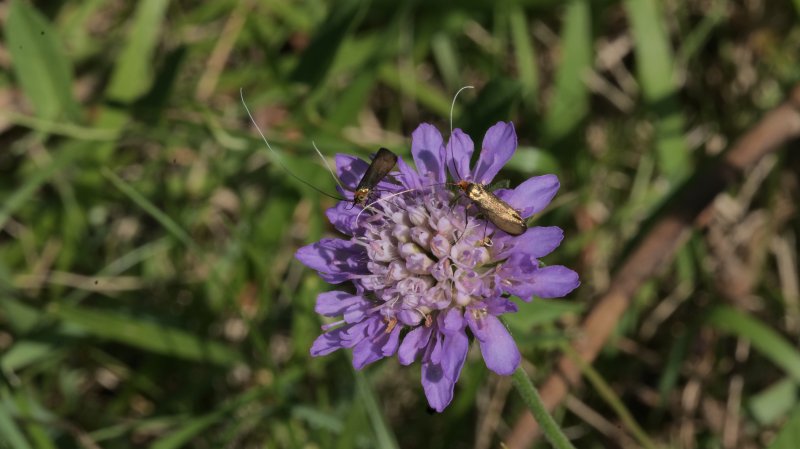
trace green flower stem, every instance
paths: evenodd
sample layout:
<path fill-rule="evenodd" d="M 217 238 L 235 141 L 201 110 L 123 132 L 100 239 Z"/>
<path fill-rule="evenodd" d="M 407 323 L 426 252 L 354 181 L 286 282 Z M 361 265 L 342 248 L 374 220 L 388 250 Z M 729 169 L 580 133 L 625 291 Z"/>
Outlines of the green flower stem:
<path fill-rule="evenodd" d="M 538 392 L 520 365 L 512 375 L 512 379 L 515 386 L 540 426 L 545 436 L 553 446 L 558 449 L 575 449 L 574 447 L 548 412 Z"/>

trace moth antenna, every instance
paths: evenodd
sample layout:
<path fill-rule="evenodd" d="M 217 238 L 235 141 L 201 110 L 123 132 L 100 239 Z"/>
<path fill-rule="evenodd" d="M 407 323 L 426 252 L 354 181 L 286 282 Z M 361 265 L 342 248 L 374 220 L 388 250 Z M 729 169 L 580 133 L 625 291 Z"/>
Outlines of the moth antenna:
<path fill-rule="evenodd" d="M 322 160 L 325 166 L 331 174 L 333 178 L 342 191 L 347 191 L 342 184 L 327 160 L 318 148 L 312 139 L 312 145 L 314 149 Z"/>
<path fill-rule="evenodd" d="M 450 136 L 452 136 L 453 130 L 453 115 L 454 107 L 456 100 L 458 96 L 463 90 L 468 89 L 473 89 L 475 86 L 468 85 L 462 87 L 458 90 L 454 96 L 451 104 L 450 113 Z M 459 179 L 460 182 L 463 178 L 458 171 L 457 165 L 454 159 L 453 154 L 452 154 L 450 159 L 454 170 Z M 452 148 L 450 152 L 452 153 Z"/>
<path fill-rule="evenodd" d="M 374 205 L 381 202 L 387 201 L 392 198 L 409 192 L 419 190 L 418 188 L 411 188 L 413 189 L 408 189 L 398 192 L 394 193 L 382 198 L 380 198 L 366 205 L 356 216 L 355 224 L 356 226 L 361 215 L 366 209 L 370 208 Z"/>
<path fill-rule="evenodd" d="M 348 201 L 342 198 L 331 195 L 293 173 L 283 162 L 279 154 L 272 147 L 252 115 L 245 101 L 243 93 L 243 88 L 240 88 L 240 95 L 241 101 L 252 123 L 257 130 L 262 139 L 275 158 L 275 159 L 284 170 L 290 175 L 299 181 L 320 193 L 331 198 L 341 201 Z"/>
<path fill-rule="evenodd" d="M 450 135 L 452 135 L 453 129 L 453 119 L 454 107 L 456 100 L 458 96 L 463 90 L 468 89 L 472 89 L 475 87 L 471 85 L 469 85 L 461 87 L 454 96 L 451 104 L 450 113 Z"/>

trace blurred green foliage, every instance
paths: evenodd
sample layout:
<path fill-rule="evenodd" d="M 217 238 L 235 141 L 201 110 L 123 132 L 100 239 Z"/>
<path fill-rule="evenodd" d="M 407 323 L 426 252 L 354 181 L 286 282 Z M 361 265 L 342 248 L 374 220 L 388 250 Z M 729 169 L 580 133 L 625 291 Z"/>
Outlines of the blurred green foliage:
<path fill-rule="evenodd" d="M 469 356 L 452 404 L 442 415 L 429 413 L 419 382 L 419 366 L 401 369 L 394 358 L 354 373 L 347 352 L 312 360 L 307 352 L 322 323 L 313 311 L 316 294 L 329 287 L 292 258 L 297 247 L 334 232 L 323 216 L 332 201 L 285 174 L 254 133 L 238 99 L 241 87 L 256 118 L 293 172 L 333 194 L 335 185 L 311 148 L 313 140 L 329 158 L 341 151 L 364 157 L 383 145 L 407 157 L 410 132 L 423 120 L 447 130 L 452 96 L 463 84 L 477 87 L 460 95 L 452 120 L 476 139 L 496 120 L 514 120 L 521 146 L 503 174 L 513 185 L 537 173 L 557 173 L 563 189 L 537 223 L 563 227 L 568 239 L 546 262 L 576 267 L 584 285 L 568 299 L 525 304 L 507 322 L 538 379 L 551 371 L 554 351 L 575 336 L 576 323 L 650 217 L 679 182 L 741 134 L 800 80 L 800 2 L 753 0 L 609 0 L 465 2 L 299 1 L 272 0 L 34 2 L 14 0 L 0 4 L 0 309 L 0 448 L 373 447 L 496 448 L 524 408 L 505 380 L 487 372 L 477 353 Z M 695 234 L 667 270 L 642 289 L 592 373 L 592 384 L 576 394 L 558 416 L 578 447 L 630 446 L 636 432 L 665 447 L 799 447 L 800 299 L 798 295 L 798 156 L 790 154 L 761 163 L 742 188 L 726 193 L 707 232 Z"/>

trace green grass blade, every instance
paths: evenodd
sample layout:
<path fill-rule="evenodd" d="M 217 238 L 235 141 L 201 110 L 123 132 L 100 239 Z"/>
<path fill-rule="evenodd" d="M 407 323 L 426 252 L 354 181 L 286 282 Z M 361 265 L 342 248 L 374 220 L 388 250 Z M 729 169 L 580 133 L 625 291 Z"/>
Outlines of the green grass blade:
<path fill-rule="evenodd" d="M 768 447 L 768 449 L 796 449 L 800 443 L 800 407 L 797 407 L 787 422 L 783 426 L 780 432 Z"/>
<path fill-rule="evenodd" d="M 798 383 L 793 379 L 787 377 L 771 385 L 765 389 L 750 397 L 747 403 L 747 407 L 751 414 L 760 425 L 765 426 L 775 425 L 778 420 L 786 416 L 798 402 Z"/>
<path fill-rule="evenodd" d="M 342 431 L 337 436 L 335 445 L 328 446 L 337 449 L 349 449 L 358 446 L 358 439 L 365 439 L 361 434 L 364 428 L 368 426 L 366 413 L 363 404 L 355 400 L 343 408 L 346 412 L 342 418 L 344 420 Z"/>
<path fill-rule="evenodd" d="M 6 119 L 11 123 L 38 131 L 42 133 L 62 136 L 78 140 L 105 141 L 112 141 L 118 138 L 119 134 L 116 130 L 93 128 L 80 126 L 70 123 L 45 119 L 34 116 L 30 116 L 11 111 L 0 111 L 0 115 Z"/>
<path fill-rule="evenodd" d="M 657 117 L 656 128 L 656 148 L 661 169 L 671 180 L 676 181 L 686 175 L 691 167 L 688 150 L 683 135 L 684 119 L 675 96 L 677 90 L 675 74 L 674 60 L 665 24 L 660 11 L 659 3 L 654 0 L 626 0 L 625 4 L 627 13 L 630 20 L 635 41 L 635 50 L 637 75 L 645 99 Z"/>
<path fill-rule="evenodd" d="M 398 67 L 392 64 L 384 64 L 379 71 L 381 81 L 393 88 L 397 89 L 401 94 L 414 97 L 419 103 L 432 111 L 442 117 L 449 117 L 451 104 L 451 98 L 443 94 L 433 86 L 427 83 L 422 80 L 416 79 L 416 74 Z M 456 104 L 456 111 L 459 110 L 458 104 Z"/>
<path fill-rule="evenodd" d="M 654 0 L 626 0 L 625 4 L 627 13 L 630 20 L 635 40 L 636 69 L 639 81 L 645 98 L 649 101 L 658 101 L 672 94 L 674 90 L 674 75 L 673 56 L 669 44 L 668 36 L 660 12 L 659 3 Z"/>
<path fill-rule="evenodd" d="M 684 364 L 688 348 L 688 343 L 692 334 L 687 332 L 677 337 L 673 343 L 667 354 L 664 366 L 661 370 L 660 378 L 658 384 L 658 389 L 661 399 L 665 403 L 671 392 L 675 390 L 676 386 L 680 380 L 681 368 Z"/>
<path fill-rule="evenodd" d="M 722 331 L 750 341 L 755 349 L 782 369 L 796 381 L 800 383 L 800 351 L 793 345 L 771 328 L 757 319 L 745 313 L 729 307 L 717 307 L 711 311 L 708 320 L 709 324 Z"/>
<path fill-rule="evenodd" d="M 525 146 L 520 146 L 506 165 L 503 170 L 513 170 L 525 175 L 546 174 L 554 174 L 558 175 L 563 171 L 558 160 L 553 154 L 540 148 Z"/>
<path fill-rule="evenodd" d="M 679 66 L 685 66 L 692 59 L 696 57 L 702 57 L 701 51 L 707 44 L 709 40 L 713 37 L 713 33 L 718 27 L 727 22 L 728 0 L 712 0 L 710 8 L 704 12 L 704 16 L 691 30 L 683 39 L 676 53 L 676 60 Z"/>
<path fill-rule="evenodd" d="M 191 418 L 178 429 L 165 437 L 160 439 L 150 446 L 153 449 L 175 449 L 184 447 L 196 436 L 200 434 L 213 425 L 239 409 L 255 401 L 263 396 L 271 390 L 264 388 L 253 388 L 232 399 L 222 404 L 214 411 L 205 415 Z"/>
<path fill-rule="evenodd" d="M 42 185 L 49 181 L 52 176 L 58 171 L 64 168 L 72 159 L 76 157 L 77 151 L 65 150 L 55 154 L 54 158 L 51 162 L 35 171 L 31 176 L 8 197 L 4 199 L 0 208 L 0 229 L 2 229 L 10 217 L 19 209 L 28 203 Z"/>
<path fill-rule="evenodd" d="M 19 334 L 24 334 L 30 331 L 36 326 L 43 315 L 38 309 L 24 302 L 12 297 L 12 295 L 3 293 L 3 296 L 0 296 L 0 309 L 7 320 L 8 325 L 8 329 Z"/>
<path fill-rule="evenodd" d="M 293 81 L 306 84 L 313 87 L 318 87 L 328 74 L 344 40 L 363 15 L 365 3 L 349 0 L 332 5 L 330 14 L 324 21 L 294 69 L 290 77 Z"/>
<path fill-rule="evenodd" d="M 399 448 L 396 438 L 388 424 L 368 381 L 361 371 L 354 371 L 355 378 L 360 398 L 362 402 L 373 429 L 377 442 L 376 447 L 388 449 L 395 449 Z"/>
<path fill-rule="evenodd" d="M 555 84 L 555 89 L 548 112 L 545 117 L 543 131 L 545 140 L 549 142 L 555 142 L 563 139 L 579 125 L 589 111 L 589 92 L 585 82 L 585 77 L 592 64 L 592 33 L 590 16 L 591 12 L 589 1 L 583 0 L 576 0 L 569 3 L 564 18 L 561 46 L 562 59 L 556 73 Z"/>
<path fill-rule="evenodd" d="M 455 49 L 451 38 L 447 33 L 443 32 L 436 33 L 431 42 L 431 47 L 432 53 L 446 86 L 450 89 L 455 91 L 461 87 L 461 74 L 458 54 Z"/>
<path fill-rule="evenodd" d="M 167 436 L 159 440 L 152 445 L 150 449 L 174 449 L 183 447 L 189 443 L 193 438 L 213 425 L 223 418 L 223 413 L 219 412 L 215 412 L 207 415 L 191 418 L 178 429 Z"/>
<path fill-rule="evenodd" d="M 169 2 L 168 0 L 143 0 L 137 3 L 131 26 L 127 33 L 128 39 L 115 66 L 107 92 L 107 97 L 117 101 L 128 102 L 136 99 L 146 92 L 150 87 L 154 77 L 153 64 L 154 55 L 162 29 L 162 25 Z"/>
<path fill-rule="evenodd" d="M 342 417 L 338 416 L 334 413 L 324 411 L 317 408 L 305 405 L 298 405 L 293 407 L 291 413 L 292 417 L 302 420 L 308 423 L 312 426 L 318 428 L 340 435 L 344 427 Z"/>
<path fill-rule="evenodd" d="M 647 433 L 639 424 L 634 416 L 614 390 L 596 369 L 591 365 L 585 362 L 575 350 L 570 345 L 563 345 L 562 347 L 565 352 L 580 368 L 584 377 L 590 382 L 597 393 L 617 415 L 628 430 L 642 447 L 650 449 L 657 449 L 656 444 L 652 441 Z"/>
<path fill-rule="evenodd" d="M 235 350 L 221 343 L 201 338 L 181 329 L 165 325 L 151 319 L 145 320 L 129 314 L 92 309 L 61 304 L 51 307 L 52 314 L 66 323 L 77 325 L 90 334 L 101 338 L 121 343 L 147 351 L 197 362 L 206 362 L 223 366 L 229 366 L 241 358 Z"/>
<path fill-rule="evenodd" d="M 556 301 L 540 300 L 536 299 L 529 303 L 520 304 L 519 311 L 513 314 L 508 314 L 504 316 L 504 320 L 513 331 L 522 334 L 528 333 L 532 327 L 552 323 L 568 314 L 578 314 L 584 309 L 584 305 L 578 303 L 563 301 Z"/>
<path fill-rule="evenodd" d="M 0 402 L 0 448 L 23 449 L 31 449 L 30 443 L 26 440 L 24 435 L 15 422 L 7 404 L 7 397 L 4 397 Z"/>
<path fill-rule="evenodd" d="M 496 77 L 481 89 L 476 99 L 470 103 L 460 121 L 464 124 L 460 126 L 470 135 L 475 136 L 483 135 L 490 126 L 494 125 L 497 121 L 506 120 L 514 105 L 518 102 L 521 89 L 517 81 L 502 77 Z"/>
<path fill-rule="evenodd" d="M 36 449 L 57 449 L 46 427 L 43 422 L 51 421 L 53 417 L 38 401 L 25 390 L 19 390 L 16 398 L 20 420 L 30 440 Z"/>
<path fill-rule="evenodd" d="M 65 118 L 72 121 L 77 121 L 81 113 L 72 93 L 72 67 L 63 50 L 61 42 L 54 29 L 43 15 L 27 2 L 19 0 L 12 0 L 10 4 L 4 33 L 7 43 L 6 47 L 12 58 L 12 65 L 16 78 L 25 94 L 33 105 L 39 117 L 48 119 Z"/>
<path fill-rule="evenodd" d="M 539 86 L 538 70 L 536 60 L 536 55 L 532 43 L 532 35 L 528 27 L 526 16 L 523 9 L 518 6 L 512 8 L 508 14 L 508 19 L 510 23 L 510 29 L 514 50 L 518 80 L 522 88 L 523 99 L 527 103 L 535 105 Z"/>
<path fill-rule="evenodd" d="M 110 170 L 105 168 L 101 171 L 105 177 L 110 180 L 113 185 L 127 196 L 146 212 L 156 220 L 169 232 L 189 248 L 193 249 L 197 249 L 197 245 L 191 238 L 187 232 L 174 220 L 155 206 L 155 205 L 140 193 L 136 189 Z"/>
<path fill-rule="evenodd" d="M 6 374 L 11 373 L 31 364 L 39 361 L 52 358 L 56 348 L 52 344 L 43 342 L 22 340 L 17 342 L 11 347 L 6 349 L 0 362 L 0 368 Z"/>
<path fill-rule="evenodd" d="M 377 81 L 377 74 L 373 71 L 365 71 L 354 79 L 346 91 L 345 90 L 332 107 L 329 118 L 332 125 L 341 127 L 349 124 L 355 121 L 367 103 Z"/>

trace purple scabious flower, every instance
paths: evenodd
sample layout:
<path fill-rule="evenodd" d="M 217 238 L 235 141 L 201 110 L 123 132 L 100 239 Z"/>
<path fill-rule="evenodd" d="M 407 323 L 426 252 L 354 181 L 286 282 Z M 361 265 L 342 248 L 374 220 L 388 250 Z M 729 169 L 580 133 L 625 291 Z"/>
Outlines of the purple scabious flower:
<path fill-rule="evenodd" d="M 447 172 L 457 181 L 461 179 L 487 185 L 516 151 L 517 137 L 512 123 L 498 122 L 487 131 L 476 166 L 469 167 L 474 147 L 471 138 L 459 129 L 454 130 L 446 146 L 440 132 L 431 124 L 422 124 L 413 132 L 411 151 L 417 170 L 398 159 L 398 172 L 391 172 L 397 184 L 384 180 L 377 186 L 381 198 L 362 212 L 344 200 L 326 212 L 333 226 L 349 238 L 327 238 L 299 249 L 295 256 L 331 284 L 353 283 L 356 292 L 330 291 L 317 296 L 316 312 L 341 319 L 322 328 L 326 331 L 312 344 L 311 355 L 320 357 L 341 348 L 352 348 L 355 369 L 396 353 L 401 364 L 407 365 L 421 359 L 422 384 L 430 406 L 440 412 L 452 401 L 454 388 L 470 346 L 467 328 L 477 341 L 487 368 L 501 375 L 510 375 L 520 363 L 520 354 L 516 344 L 498 316 L 518 309 L 508 296 L 513 294 L 528 302 L 534 297 L 552 298 L 565 296 L 579 285 L 578 274 L 563 266 L 541 266 L 539 259 L 556 249 L 564 237 L 559 227 L 530 227 L 523 235 L 511 236 L 484 219 L 468 198 L 448 185 Z M 555 175 L 531 177 L 516 188 L 499 190 L 494 193 L 527 218 L 546 208 L 560 186 Z M 353 191 L 369 163 L 346 155 L 336 155 L 336 168 L 343 185 Z"/>

